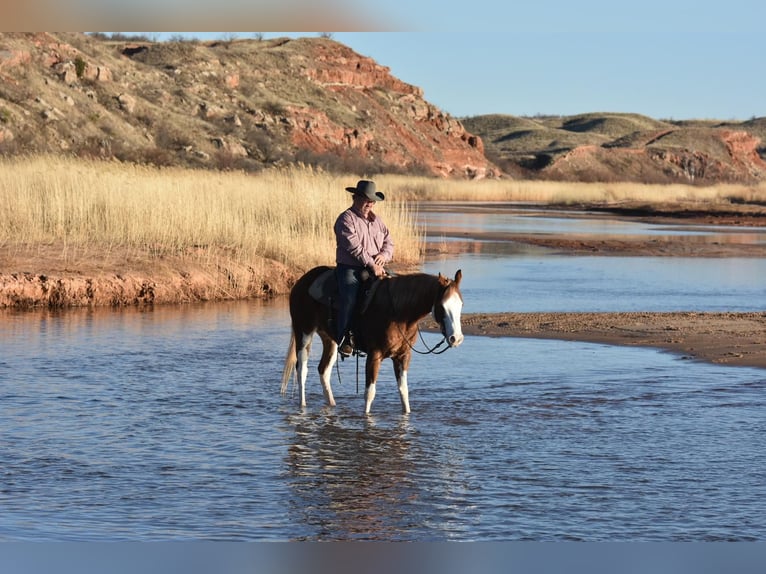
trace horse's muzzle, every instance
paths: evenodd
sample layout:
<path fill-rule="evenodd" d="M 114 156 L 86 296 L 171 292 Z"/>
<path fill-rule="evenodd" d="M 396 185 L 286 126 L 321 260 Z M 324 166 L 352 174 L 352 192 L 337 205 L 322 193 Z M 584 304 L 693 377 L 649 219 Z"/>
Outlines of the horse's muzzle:
<path fill-rule="evenodd" d="M 452 335 L 446 338 L 449 347 L 456 347 L 460 345 L 463 341 L 464 338 L 462 334 L 458 334 L 460 335 Z"/>

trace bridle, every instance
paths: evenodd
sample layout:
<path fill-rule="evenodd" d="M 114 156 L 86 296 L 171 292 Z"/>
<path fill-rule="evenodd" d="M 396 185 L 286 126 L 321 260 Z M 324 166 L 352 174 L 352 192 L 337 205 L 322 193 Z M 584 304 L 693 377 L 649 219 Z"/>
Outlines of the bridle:
<path fill-rule="evenodd" d="M 397 328 L 402 338 L 406 343 L 410 350 L 420 355 L 437 354 L 442 354 L 451 347 L 448 346 L 440 350 L 436 350 L 443 345 L 447 340 L 445 333 L 446 329 L 442 319 L 442 321 L 438 323 L 440 327 L 440 331 L 443 335 L 442 340 L 432 347 L 430 349 L 425 341 L 419 325 L 416 326 L 419 338 L 427 350 L 423 351 L 416 349 L 402 330 L 398 322 L 397 324 Z M 393 298 L 389 289 L 389 297 L 391 302 L 392 314 L 395 314 L 395 310 Z M 435 308 L 437 303 L 435 302 L 432 308 L 432 313 L 435 317 Z M 446 289 L 441 291 L 440 296 L 444 295 Z"/>
<path fill-rule="evenodd" d="M 443 335 L 442 339 L 433 347 L 429 348 L 423 337 L 422 332 L 419 326 L 417 328 L 418 334 L 423 344 L 426 348 L 426 351 L 421 351 L 417 349 L 404 337 L 410 350 L 418 354 L 424 355 L 431 354 L 441 354 L 448 350 L 451 347 L 447 346 L 442 349 L 437 351 L 438 348 L 446 342 L 446 336 Z"/>

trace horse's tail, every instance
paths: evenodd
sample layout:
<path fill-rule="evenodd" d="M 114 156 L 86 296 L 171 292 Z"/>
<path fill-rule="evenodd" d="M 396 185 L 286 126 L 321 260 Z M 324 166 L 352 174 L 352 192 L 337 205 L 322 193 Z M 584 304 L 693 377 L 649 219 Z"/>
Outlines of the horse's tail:
<path fill-rule="evenodd" d="M 290 341 L 285 359 L 281 383 L 281 394 L 285 395 L 287 391 L 287 388 L 291 378 L 295 372 L 297 361 L 295 333 L 291 333 Z"/>

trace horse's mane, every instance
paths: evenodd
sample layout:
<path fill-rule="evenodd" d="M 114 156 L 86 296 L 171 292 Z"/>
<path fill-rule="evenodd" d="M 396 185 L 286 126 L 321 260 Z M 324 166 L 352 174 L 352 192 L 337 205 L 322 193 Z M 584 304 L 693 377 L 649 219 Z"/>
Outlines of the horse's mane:
<path fill-rule="evenodd" d="M 439 287 L 439 280 L 437 276 L 431 275 L 425 273 L 401 274 L 387 279 L 390 296 L 389 304 L 398 311 L 421 308 L 429 309 L 433 304 L 435 295 Z"/>

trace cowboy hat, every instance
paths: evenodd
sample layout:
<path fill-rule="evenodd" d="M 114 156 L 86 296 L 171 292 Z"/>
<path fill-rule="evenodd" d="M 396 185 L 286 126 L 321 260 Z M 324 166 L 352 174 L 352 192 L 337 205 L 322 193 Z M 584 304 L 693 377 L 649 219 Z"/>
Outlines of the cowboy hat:
<path fill-rule="evenodd" d="M 371 201 L 383 201 L 385 197 L 383 193 L 376 191 L 375 183 L 373 181 L 363 180 L 358 180 L 356 187 L 345 187 L 346 191 L 353 193 L 358 196 L 363 197 Z"/>

